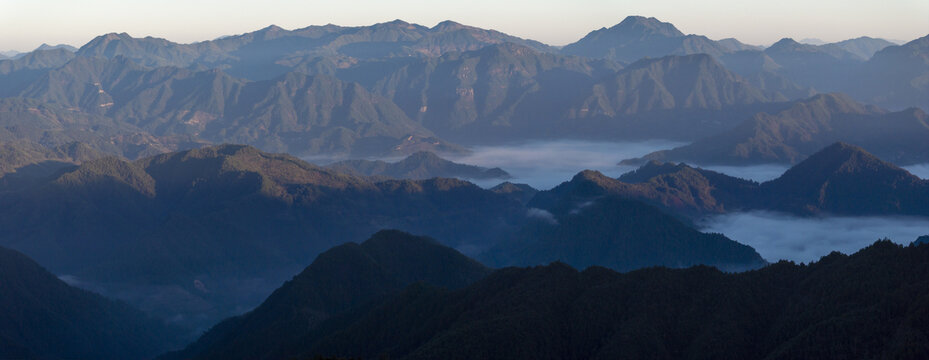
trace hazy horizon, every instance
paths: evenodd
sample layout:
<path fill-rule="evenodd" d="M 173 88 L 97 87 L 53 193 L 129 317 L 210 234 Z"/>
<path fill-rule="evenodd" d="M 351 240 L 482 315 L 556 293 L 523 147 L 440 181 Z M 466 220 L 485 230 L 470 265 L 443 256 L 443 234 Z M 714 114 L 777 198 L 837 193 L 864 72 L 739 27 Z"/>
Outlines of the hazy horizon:
<path fill-rule="evenodd" d="M 0 51 L 31 51 L 43 43 L 66 44 L 79 47 L 99 35 L 114 32 L 125 32 L 135 37 L 153 36 L 181 43 L 204 41 L 223 36 L 251 32 L 273 24 L 289 29 L 330 23 L 345 26 L 362 26 L 398 19 L 430 27 L 444 20 L 495 30 L 557 46 L 572 43 L 594 30 L 615 25 L 628 15 L 641 15 L 672 23 L 685 33 L 704 35 L 713 39 L 733 37 L 750 44 L 767 45 L 787 36 L 796 39 L 815 38 L 830 42 L 866 36 L 902 41 L 909 41 L 929 34 L 929 2 L 909 0 L 877 1 L 843 1 L 830 0 L 813 3 L 792 0 L 776 3 L 759 3 L 728 0 L 708 0 L 698 4 L 680 0 L 657 3 L 638 1 L 614 2 L 591 0 L 570 3 L 550 0 L 499 3 L 482 0 L 467 3 L 435 2 L 405 0 L 388 3 L 363 1 L 348 5 L 344 2 L 324 1 L 305 3 L 288 0 L 270 0 L 260 3 L 244 1 L 189 1 L 169 0 L 161 2 L 130 3 L 107 0 L 90 0 L 77 3 L 60 0 L 27 1 L 3 0 L 5 11 L 0 14 L 0 29 L 6 36 L 0 40 Z"/>

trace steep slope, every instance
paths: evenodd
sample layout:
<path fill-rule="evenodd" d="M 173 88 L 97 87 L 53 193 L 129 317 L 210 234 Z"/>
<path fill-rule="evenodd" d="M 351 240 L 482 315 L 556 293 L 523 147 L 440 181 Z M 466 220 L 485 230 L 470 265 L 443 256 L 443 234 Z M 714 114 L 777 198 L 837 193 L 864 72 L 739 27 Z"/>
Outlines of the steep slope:
<path fill-rule="evenodd" d="M 794 103 L 789 109 L 775 113 L 759 113 L 729 131 L 708 137 L 678 148 L 648 154 L 641 159 L 627 161 L 631 163 L 644 160 L 683 161 L 701 164 L 731 164 L 796 163 L 813 153 L 834 142 L 841 141 L 857 144 L 884 159 L 901 164 L 911 164 L 929 161 L 929 145 L 923 140 L 929 136 L 929 116 L 918 108 L 889 113 L 882 109 L 861 104 L 842 94 L 823 94 Z"/>
<path fill-rule="evenodd" d="M 568 198 L 575 202 L 581 202 L 604 195 L 614 195 L 641 200 L 659 207 L 671 213 L 696 218 L 708 214 L 750 210 L 779 211 L 802 216 L 819 215 L 847 215 L 856 216 L 879 215 L 904 215 L 929 216 L 929 209 L 923 203 L 929 193 L 929 183 L 890 163 L 883 161 L 861 148 L 843 143 L 836 143 L 817 152 L 791 168 L 779 178 L 760 184 L 701 169 L 695 169 L 682 164 L 676 165 L 651 162 L 634 172 L 625 175 L 616 180 L 591 172 L 582 173 L 572 181 L 557 187 L 548 193 L 542 192 L 532 201 L 555 205 L 559 198 Z"/>
<path fill-rule="evenodd" d="M 636 171 L 625 175 L 619 179 L 609 178 L 596 171 L 583 171 L 570 180 L 548 191 L 539 192 L 528 205 L 546 209 L 553 209 L 557 212 L 569 212 L 577 208 L 577 206 L 605 196 L 615 196 L 642 201 L 671 213 L 695 217 L 707 214 L 737 211 L 745 208 L 744 200 L 752 198 L 755 194 L 758 184 L 753 182 L 702 169 L 697 169 L 684 165 L 648 163 Z"/>
<path fill-rule="evenodd" d="M 9 191 L 14 191 L 31 186 L 67 169 L 83 162 L 106 157 L 107 155 L 83 143 L 70 143 L 50 148 L 26 141 L 18 141 L 14 142 L 0 142 L 0 192 Z"/>
<path fill-rule="evenodd" d="M 929 205 L 925 201 L 929 196 L 929 181 L 923 180 L 892 164 L 885 162 L 857 147 L 842 143 L 837 143 L 826 148 L 793 167 L 776 179 L 761 185 L 761 189 L 766 195 L 765 201 L 771 208 L 784 211 L 804 213 L 830 213 L 848 215 L 861 215 L 879 213 L 906 215 L 929 215 Z"/>
<path fill-rule="evenodd" d="M 733 126 L 737 118 L 762 108 L 781 108 L 776 104 L 772 104 L 766 94 L 741 77 L 729 71 L 709 55 L 672 56 L 651 60 L 641 60 L 600 81 L 584 94 L 584 100 L 570 109 L 565 125 L 584 128 L 590 132 L 629 134 L 642 138 L 690 138 L 699 134 L 710 134 Z"/>
<path fill-rule="evenodd" d="M 451 178 L 482 179 L 505 179 L 511 177 L 507 172 L 499 168 L 490 169 L 472 165 L 460 164 L 444 159 L 431 152 L 417 152 L 400 161 L 391 163 L 380 160 L 346 160 L 327 165 L 328 168 L 344 173 L 350 173 L 365 176 L 381 176 L 400 179 L 426 179 L 438 177 Z"/>
<path fill-rule="evenodd" d="M 313 263 L 277 290 L 260 306 L 245 315 L 227 320 L 213 328 L 185 350 L 166 356 L 170 358 L 279 358 L 291 354 L 303 344 L 320 336 L 320 324 L 333 317 L 394 295 L 410 284 L 418 282 L 448 289 L 462 288 L 486 276 L 491 270 L 448 247 L 443 246 L 431 239 L 394 231 L 385 231 L 377 233 L 361 244 L 350 243 L 338 246 L 319 255 Z"/>
<path fill-rule="evenodd" d="M 535 136 L 549 132 L 551 124 L 556 123 L 570 106 L 580 100 L 575 93 L 582 93 L 600 78 L 622 68 L 614 62 L 563 56 L 540 52 L 528 47 L 510 43 L 484 47 L 473 51 L 448 53 L 440 57 L 417 60 L 388 60 L 363 63 L 338 72 L 337 77 L 366 84 L 374 92 L 393 100 L 411 118 L 446 138 L 473 141 L 485 141 L 489 138 L 506 138 Z"/>
<path fill-rule="evenodd" d="M 877 52 L 859 71 L 857 75 L 849 77 L 846 91 L 864 101 L 893 109 L 901 109 L 915 106 L 924 110 L 929 109 L 929 34 L 899 46 L 889 46 Z"/>
<path fill-rule="evenodd" d="M 15 95 L 31 82 L 34 81 L 47 71 L 58 67 L 66 63 L 75 57 L 74 53 L 63 49 L 51 49 L 49 50 L 37 50 L 23 55 L 14 59 L 4 59 L 0 58 L 0 97 L 6 97 Z"/>
<path fill-rule="evenodd" d="M 272 80 L 252 82 L 232 77 L 219 70 L 199 71 L 168 67 L 152 69 L 143 68 L 123 56 L 111 60 L 79 58 L 49 73 L 23 91 L 22 96 L 71 107 L 133 125 L 167 141 L 210 142 L 215 143 L 232 142 L 253 144 L 269 151 L 286 151 L 300 155 L 324 153 L 331 154 L 382 155 L 428 149 L 451 151 L 457 148 L 434 138 L 430 131 L 411 121 L 390 101 L 368 92 L 358 84 L 345 82 L 323 75 L 311 76 L 292 72 Z"/>
<path fill-rule="evenodd" d="M 178 345 L 171 328 L 122 303 L 115 302 L 93 293 L 71 287 L 19 252 L 0 247 L 0 326 L 0 358 L 27 358 L 112 359 L 141 358 L 152 356 Z"/>
<path fill-rule="evenodd" d="M 182 138 L 167 139 L 154 137 L 138 127 L 110 119 L 100 115 L 86 112 L 64 106 L 46 103 L 34 99 L 16 98 L 2 98 L 0 102 L 0 142 L 22 144 L 27 147 L 44 148 L 43 152 L 54 152 L 56 148 L 76 143 L 81 143 L 98 152 L 133 158 L 143 156 L 148 156 L 178 148 L 192 146 Z"/>
<path fill-rule="evenodd" d="M 396 228 L 441 238 L 446 244 L 473 253 L 483 250 L 521 221 L 521 205 L 517 200 L 482 189 L 470 183 L 452 179 L 372 181 L 315 166 L 290 156 L 263 153 L 252 147 L 227 145 L 167 154 L 131 162 L 110 158 L 85 163 L 47 182 L 40 182 L 26 191 L 0 194 L 0 201 L 7 205 L 0 212 L 0 226 L 10 230 L 0 235 L 0 244 L 20 250 L 48 265 L 55 273 L 71 275 L 102 293 L 123 299 L 159 317 L 174 318 L 194 330 L 257 305 L 271 290 L 327 248 L 349 241 L 359 241 L 382 228 Z"/>
<path fill-rule="evenodd" d="M 639 16 L 630 16 L 611 28 L 603 28 L 592 32 L 576 42 L 565 46 L 561 51 L 566 54 L 595 58 L 601 58 L 629 62 L 633 62 L 648 57 L 663 57 L 669 55 L 686 55 L 704 53 L 716 57 L 731 51 L 730 45 L 723 45 L 699 35 L 685 35 L 677 29 L 674 25 L 660 21 L 654 18 L 647 18 Z"/>
<path fill-rule="evenodd" d="M 839 46 L 830 47 L 801 44 L 790 38 L 784 38 L 764 50 L 764 54 L 768 56 L 780 66 L 777 73 L 800 84 L 826 92 L 839 91 L 844 88 L 842 84 L 845 77 L 854 74 L 861 64 L 863 60 Z"/>
<path fill-rule="evenodd" d="M 501 269 L 465 289 L 448 291 L 423 284 L 410 285 L 403 293 L 326 323 L 326 332 L 277 357 L 335 356 L 369 358 L 384 357 L 403 359 L 464 358 L 508 359 L 515 358 L 557 359 L 561 358 L 628 359 L 645 357 L 684 358 L 707 356 L 713 358 L 814 358 L 818 357 L 921 358 L 928 355 L 925 318 L 929 297 L 926 276 L 929 271 L 929 247 L 903 247 L 882 240 L 850 256 L 834 253 L 808 266 L 782 262 L 754 271 L 729 275 L 707 267 L 674 270 L 661 268 L 645 269 L 623 274 L 596 267 L 580 272 L 560 263 L 540 267 Z"/>

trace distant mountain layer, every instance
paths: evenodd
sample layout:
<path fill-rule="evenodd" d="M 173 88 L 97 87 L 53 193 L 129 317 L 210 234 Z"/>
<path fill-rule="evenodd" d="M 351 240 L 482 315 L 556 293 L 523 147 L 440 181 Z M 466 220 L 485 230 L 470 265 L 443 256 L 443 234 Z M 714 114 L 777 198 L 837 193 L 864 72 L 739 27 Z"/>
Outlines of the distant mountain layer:
<path fill-rule="evenodd" d="M 929 136 L 929 115 L 918 109 L 910 109 L 898 112 L 887 112 L 881 109 L 861 104 L 842 94 L 825 94 L 792 104 L 788 109 L 775 113 L 759 113 L 732 129 L 675 149 L 655 152 L 625 163 L 633 163 L 650 160 L 697 163 L 706 165 L 719 164 L 731 164 L 735 165 L 777 163 L 796 163 L 829 144 L 840 141 L 856 144 L 884 159 L 901 165 L 929 162 L 929 144 L 925 141 Z"/>
<path fill-rule="evenodd" d="M 19 252 L 0 247 L 0 359 L 118 359 L 150 357 L 178 345 L 173 329 L 122 303 L 115 302 L 93 293 L 71 287 Z"/>
<path fill-rule="evenodd" d="M 206 359 L 310 358 L 318 356 L 373 358 L 378 356 L 403 359 L 466 358 L 501 359 L 524 358 L 636 358 L 651 356 L 672 358 L 707 357 L 716 358 L 790 358 L 855 357 L 920 358 L 929 356 L 926 337 L 929 327 L 923 319 L 929 310 L 929 287 L 925 276 L 929 273 L 929 246 L 903 247 L 882 240 L 851 256 L 834 253 L 806 266 L 782 261 L 757 271 L 729 275 L 705 266 L 678 270 L 653 268 L 622 274 L 594 266 L 581 272 L 561 263 L 541 267 L 501 269 L 463 290 L 446 290 L 424 283 L 411 284 L 402 293 L 359 308 L 324 323 L 316 333 L 301 333 L 286 345 L 256 327 L 241 326 L 235 330 L 247 336 L 233 341 L 227 338 L 186 354 L 183 358 Z M 224 352 L 237 346 L 239 341 L 274 344 L 260 354 Z M 299 319 L 299 313 L 289 312 L 264 323 L 285 323 Z M 304 297 L 272 298 L 278 303 L 301 304 Z"/>
<path fill-rule="evenodd" d="M 462 151 L 442 138 L 474 144 L 567 136 L 603 140 L 657 138 L 691 139 L 731 128 L 738 120 L 760 111 L 773 111 L 785 106 L 779 102 L 796 97 L 802 91 L 777 79 L 746 79 L 732 73 L 708 55 L 675 56 L 639 61 L 624 69 L 616 63 L 541 53 L 516 44 L 497 44 L 477 50 L 426 59 L 410 58 L 372 60 L 341 65 L 338 59 L 319 59 L 315 65 L 300 65 L 302 72 L 288 72 L 272 80 L 250 81 L 234 77 L 221 70 L 196 70 L 173 67 L 147 68 L 122 55 L 109 59 L 78 56 L 57 67 L 38 69 L 29 82 L 10 88 L 11 94 L 64 110 L 63 117 L 91 117 L 89 125 L 104 124 L 74 135 L 71 130 L 53 133 L 57 137 L 79 137 L 99 151 L 134 158 L 151 155 L 153 150 L 169 151 L 196 147 L 204 143 L 242 142 L 268 150 L 304 155 L 317 154 L 363 156 L 405 155 L 421 150 L 451 152 Z M 45 141 L 36 130 L 27 139 L 37 142 Z M 13 120 L 24 122 L 32 114 L 16 114 Z"/>
<path fill-rule="evenodd" d="M 823 47 L 828 48 L 837 48 L 850 53 L 856 56 L 861 60 L 865 61 L 870 59 L 877 52 L 887 47 L 896 45 L 890 41 L 868 37 L 860 37 L 833 43 L 823 44 Z"/>
<path fill-rule="evenodd" d="M 21 92 L 22 96 L 75 109 L 143 130 L 165 142 L 175 139 L 186 139 L 190 142 L 228 142 L 249 143 L 270 151 L 285 151 L 301 155 L 322 153 L 333 154 L 377 155 L 402 154 L 424 149 L 455 151 L 455 147 L 435 138 L 431 132 L 411 120 L 391 102 L 367 91 L 357 83 L 347 83 L 324 75 L 310 76 L 292 72 L 274 80 L 252 82 L 234 78 L 218 70 L 194 71 L 177 68 L 146 69 L 122 57 L 111 60 L 83 58 L 74 59 L 60 68 L 48 72 Z"/>
<path fill-rule="evenodd" d="M 364 176 L 380 176 L 399 179 L 426 179 L 439 177 L 450 178 L 483 179 L 506 179 L 511 176 L 505 171 L 499 168 L 490 169 L 476 166 L 456 163 L 446 160 L 431 152 L 417 152 L 400 161 L 392 163 L 379 160 L 346 160 L 327 165 L 328 168 L 344 173 L 358 174 Z"/>
<path fill-rule="evenodd" d="M 346 313 L 355 308 L 363 308 L 398 294 L 406 287 L 416 282 L 447 289 L 459 289 L 485 277 L 491 270 L 450 248 L 445 247 L 431 239 L 394 231 L 384 231 L 377 233 L 361 244 L 350 243 L 338 246 L 319 255 L 313 263 L 275 292 L 256 309 L 242 316 L 226 320 L 203 335 L 199 340 L 180 352 L 168 354 L 167 358 L 213 357 L 270 358 L 288 357 L 290 352 L 301 347 L 304 339 L 325 331 L 327 321 L 344 317 Z"/>
<path fill-rule="evenodd" d="M 663 22 L 656 19 L 637 16 L 630 16 L 611 28 L 604 28 L 592 32 L 576 42 L 565 46 L 561 51 L 567 54 L 595 58 L 604 58 L 628 62 L 632 62 L 649 57 L 661 57 L 669 55 L 686 55 L 704 53 L 716 57 L 731 51 L 732 42 L 724 45 L 711 40 L 703 36 L 693 35 L 685 35 L 672 24 Z"/>
<path fill-rule="evenodd" d="M 335 25 L 315 26 L 292 30 L 286 30 L 273 25 L 258 31 L 191 44 L 180 44 L 157 38 L 134 38 L 125 33 L 113 33 L 99 36 L 80 48 L 76 54 L 83 56 L 112 58 L 118 56 L 127 57 L 147 66 L 170 66 L 187 67 L 192 65 L 227 69 L 230 74 L 255 80 L 273 78 L 286 72 L 286 64 L 297 58 L 309 58 L 321 56 L 343 55 L 358 58 L 374 58 L 420 56 L 438 56 L 448 52 L 475 50 L 489 45 L 507 42 L 527 46 L 539 51 L 555 51 L 551 47 L 535 41 L 522 39 L 495 31 L 468 26 L 449 21 L 442 22 L 431 28 L 396 20 L 391 22 L 355 27 L 343 27 Z"/>
<path fill-rule="evenodd" d="M 868 215 L 908 215 L 929 216 L 929 207 L 924 200 L 929 196 L 929 181 L 921 179 L 890 163 L 881 160 L 858 147 L 837 142 L 810 156 L 790 169 L 777 179 L 760 184 L 701 169 L 695 169 L 683 164 L 675 165 L 652 162 L 633 172 L 615 180 L 599 175 L 595 191 L 587 190 L 590 194 L 617 194 L 646 201 L 673 212 L 699 217 L 703 214 L 750 210 L 779 211 L 802 215 L 829 214 L 861 216 Z"/>

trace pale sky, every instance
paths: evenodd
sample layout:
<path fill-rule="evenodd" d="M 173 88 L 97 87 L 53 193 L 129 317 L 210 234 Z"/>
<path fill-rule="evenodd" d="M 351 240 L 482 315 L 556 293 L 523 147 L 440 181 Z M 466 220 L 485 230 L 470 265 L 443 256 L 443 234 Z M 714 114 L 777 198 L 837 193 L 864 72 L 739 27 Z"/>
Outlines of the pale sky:
<path fill-rule="evenodd" d="M 64 43 L 79 47 L 98 35 L 110 32 L 126 32 L 135 37 L 153 36 L 184 43 L 213 39 L 217 37 L 253 31 L 274 24 L 289 29 L 330 23 L 349 26 L 365 25 L 399 19 L 431 27 L 445 19 L 484 28 L 489 28 L 555 45 L 564 45 L 575 41 L 593 30 L 614 25 L 629 15 L 652 16 L 675 25 L 684 33 L 705 35 L 713 39 L 735 37 L 747 43 L 768 45 L 784 37 L 821 39 L 827 41 L 837 41 L 860 36 L 868 36 L 907 41 L 929 34 L 929 0 L 670 0 L 611 0 L 461 0 L 453 1 L 396 0 L 302 0 L 144 0 L 0 0 L 0 50 L 30 51 L 42 43 Z"/>

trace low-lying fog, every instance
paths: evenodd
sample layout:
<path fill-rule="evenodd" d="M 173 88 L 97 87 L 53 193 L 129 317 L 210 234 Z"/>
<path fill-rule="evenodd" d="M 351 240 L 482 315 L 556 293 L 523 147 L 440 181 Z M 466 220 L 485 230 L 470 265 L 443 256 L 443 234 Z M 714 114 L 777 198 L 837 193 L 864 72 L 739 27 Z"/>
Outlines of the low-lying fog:
<path fill-rule="evenodd" d="M 472 154 L 465 156 L 448 158 L 456 162 L 487 167 L 499 167 L 509 172 L 513 177 L 512 182 L 528 184 L 540 190 L 546 190 L 572 178 L 577 173 L 586 169 L 597 170 L 611 177 L 617 177 L 629 171 L 635 170 L 637 166 L 618 166 L 619 162 L 626 159 L 640 157 L 654 151 L 668 149 L 687 144 L 681 142 L 666 140 L 655 140 L 632 142 L 599 142 L 559 140 L 551 141 L 530 142 L 516 145 L 494 146 L 484 146 L 472 148 Z M 763 182 L 780 176 L 789 166 L 772 164 L 748 166 L 704 166 L 694 164 L 692 165 L 742 178 Z M 498 180 L 473 181 L 484 188 L 499 184 Z"/>
<path fill-rule="evenodd" d="M 514 177 L 508 180 L 515 183 L 526 183 L 537 189 L 546 190 L 570 179 L 579 172 L 588 169 L 597 170 L 608 176 L 616 177 L 637 167 L 631 166 L 617 166 L 620 161 L 631 158 L 640 157 L 651 152 L 682 145 L 686 143 L 664 140 L 654 140 L 635 142 L 599 142 L 561 140 L 553 141 L 528 142 L 516 145 L 494 146 L 483 146 L 472 148 L 472 153 L 468 156 L 449 158 L 456 162 L 487 167 L 501 167 Z M 479 186 L 488 187 L 498 184 L 500 180 L 475 181 Z"/>
<path fill-rule="evenodd" d="M 919 164 L 907 166 L 902 167 L 911 173 L 923 179 L 929 179 L 929 163 L 925 164 Z"/>
<path fill-rule="evenodd" d="M 748 212 L 713 216 L 700 223 L 701 231 L 721 233 L 734 240 L 755 248 L 762 257 L 771 262 L 775 262 L 782 259 L 808 263 L 835 251 L 850 254 L 883 238 L 888 238 L 898 244 L 909 244 L 919 236 L 929 234 L 929 219 L 900 217 L 847 217 L 801 218 L 787 215 L 765 212 Z"/>

